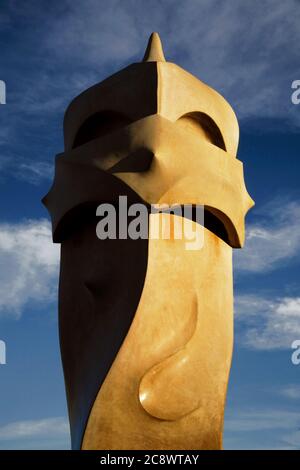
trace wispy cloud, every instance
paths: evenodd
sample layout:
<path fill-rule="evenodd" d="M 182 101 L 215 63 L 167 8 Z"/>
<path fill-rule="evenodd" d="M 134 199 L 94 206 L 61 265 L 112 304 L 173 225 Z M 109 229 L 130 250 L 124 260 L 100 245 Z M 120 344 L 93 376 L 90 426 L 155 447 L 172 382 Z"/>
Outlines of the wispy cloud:
<path fill-rule="evenodd" d="M 17 224 L 0 224 L 0 265 L 5 268 L 0 270 L 0 312 L 12 315 L 16 317 L 20 316 L 23 308 L 28 301 L 48 301 L 55 298 L 58 271 L 59 255 L 59 246 L 52 243 L 50 223 L 44 219 L 39 220 L 30 220 Z"/>
<path fill-rule="evenodd" d="M 76 83 L 86 87 L 90 75 L 99 80 L 132 60 L 141 60 L 148 35 L 154 30 L 158 30 L 164 40 L 167 58 L 182 65 L 222 92 L 237 110 L 240 118 L 261 117 L 291 118 L 300 124 L 299 114 L 291 103 L 291 81 L 298 78 L 297 53 L 300 36 L 298 25 L 300 21 L 300 6 L 298 0 L 269 0 L 237 3 L 233 1 L 221 2 L 217 0 L 187 0 L 180 2 L 173 0 L 155 1 L 138 0 L 109 0 L 80 0 L 76 2 L 65 0 L 48 9 L 46 15 L 40 1 L 28 0 L 26 8 L 14 1 L 8 7 L 4 17 L 14 18 L 26 25 L 30 24 L 35 26 L 31 35 L 27 33 L 20 48 L 30 47 L 29 63 L 34 67 L 31 72 L 23 75 L 24 85 L 19 100 L 27 105 L 23 108 L 44 112 L 62 107 L 61 97 L 68 98 L 78 90 Z M 12 62 L 6 65 L 19 69 L 20 64 Z M 39 46 L 32 55 L 33 44 L 39 42 Z"/>
<path fill-rule="evenodd" d="M 258 410 L 256 408 L 245 410 L 234 410 L 234 414 L 229 410 L 225 419 L 225 436 L 224 445 L 225 449 L 298 449 L 300 445 L 299 434 L 300 416 L 300 412 L 291 411 L 279 409 L 268 409 Z"/>
<path fill-rule="evenodd" d="M 64 3 L 69 6 L 65 14 L 50 24 L 45 36 L 49 51 L 55 50 L 56 57 L 71 60 L 85 64 L 86 68 L 105 67 L 112 69 L 118 68 L 118 63 L 142 57 L 145 40 L 152 30 L 159 30 L 165 43 L 166 54 L 169 60 L 177 62 L 222 92 L 237 110 L 240 118 L 261 117 L 291 118 L 300 124 L 300 119 L 290 101 L 290 90 L 291 80 L 297 78 L 297 47 L 300 37 L 298 25 L 300 21 L 300 6 L 297 0 L 277 1 L 272 0 L 244 2 L 238 5 L 234 2 L 220 2 L 216 0 L 187 0 L 181 3 L 175 0 L 155 1 L 151 2 L 130 0 L 125 2 L 118 0 L 113 0 L 108 3 L 91 0 L 75 3 L 68 0 Z"/>
<path fill-rule="evenodd" d="M 66 449 L 70 448 L 69 429 L 69 425 L 67 419 L 63 417 L 56 417 L 37 420 L 28 420 L 9 423 L 0 427 L 0 449 L 30 449 L 34 450 L 43 449 Z"/>
<path fill-rule="evenodd" d="M 300 425 L 300 412 L 296 413 L 293 411 L 289 411 L 277 409 L 265 410 L 260 410 L 258 411 L 253 409 L 251 410 L 241 410 L 233 417 L 229 417 L 226 422 L 226 429 L 229 431 L 234 431 L 243 432 L 260 430 L 281 429 L 289 430 L 296 428 Z"/>
<path fill-rule="evenodd" d="M 278 392 L 280 395 L 292 400 L 296 400 L 300 401 L 300 385 L 298 384 L 291 384 L 287 385 L 278 390 Z"/>
<path fill-rule="evenodd" d="M 300 243 L 300 201 L 293 201 L 283 198 L 273 200 L 256 211 L 257 222 L 250 224 L 247 228 L 247 236 L 245 248 L 234 253 L 234 266 L 238 276 L 261 273 L 262 275 L 276 269 L 281 269 L 289 264 L 299 263 Z M 240 344 L 245 347 L 262 350 L 283 349 L 290 349 L 293 341 L 300 338 L 300 296 L 282 296 L 277 292 L 273 294 L 270 290 L 269 294 L 261 293 L 236 295 L 235 302 L 237 337 Z"/>
<path fill-rule="evenodd" d="M 300 297 L 287 297 L 271 299 L 256 295 L 238 295 L 235 300 L 235 311 L 237 323 L 236 327 L 237 331 L 236 336 L 239 344 L 245 347 L 260 350 L 287 349 L 291 349 L 292 342 L 296 339 L 300 339 Z"/>
<path fill-rule="evenodd" d="M 262 220 L 260 223 L 251 224 L 247 228 L 246 243 L 243 250 L 236 250 L 234 253 L 235 269 L 241 272 L 256 273 L 270 271 L 289 262 L 295 262 L 299 261 L 297 255 L 300 251 L 300 201 L 280 201 L 276 200 L 261 208 L 258 214 Z"/>
<path fill-rule="evenodd" d="M 283 436 L 282 440 L 292 449 L 300 449 L 300 432 L 299 430 L 297 431 Z"/>
<path fill-rule="evenodd" d="M 40 161 L 22 157 L 18 156 L 11 157 L 7 155 L 2 155 L 0 158 L 0 162 L 1 178 L 9 175 L 17 180 L 23 181 L 33 185 L 38 185 L 42 184 L 45 180 L 50 182 L 52 180 L 54 172 L 54 163 L 50 163 L 46 161 Z"/>
<path fill-rule="evenodd" d="M 46 162 L 38 161 L 28 161 L 22 160 L 24 161 L 20 161 L 16 167 L 14 174 L 17 179 L 23 180 L 31 184 L 37 185 L 43 180 L 51 180 L 53 176 L 54 170 L 54 165 Z"/>

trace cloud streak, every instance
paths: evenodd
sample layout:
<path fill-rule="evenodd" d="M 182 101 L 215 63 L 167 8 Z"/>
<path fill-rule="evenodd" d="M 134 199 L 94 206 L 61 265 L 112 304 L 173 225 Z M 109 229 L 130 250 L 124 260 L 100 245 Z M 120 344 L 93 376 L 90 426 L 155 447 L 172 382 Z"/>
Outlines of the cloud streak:
<path fill-rule="evenodd" d="M 294 411 L 277 408 L 273 409 L 267 408 L 262 410 L 256 409 L 249 409 L 235 410 L 233 415 L 229 410 L 225 419 L 224 449 L 285 449 L 287 450 L 299 449 L 300 445 L 299 435 L 300 415 L 299 411 Z"/>
<path fill-rule="evenodd" d="M 38 62 L 40 67 L 25 71 L 22 89 L 16 89 L 15 99 L 22 103 L 24 111 L 49 112 L 59 108 L 82 88 L 99 80 L 133 60 L 141 60 L 148 36 L 154 30 L 159 31 L 165 44 L 166 54 L 170 61 L 177 62 L 219 90 L 225 95 L 237 110 L 240 118 L 259 117 L 293 118 L 300 124 L 298 114 L 290 99 L 292 80 L 299 78 L 297 66 L 298 60 L 297 53 L 300 36 L 298 25 L 300 21 L 300 4 L 295 0 L 271 0 L 243 2 L 238 5 L 235 1 L 220 2 L 216 0 L 169 0 L 148 2 L 141 0 L 109 0 L 82 0 L 75 2 L 65 0 L 47 11 L 46 18 L 40 1 L 28 0 L 25 8 L 11 1 L 5 13 L 7 17 L 16 18 L 23 24 L 35 25 L 34 35 L 25 35 L 23 47 L 30 47 L 29 65 Z M 9 60 L 4 65 L 18 73 L 20 64 Z M 33 43 L 39 41 L 39 48 L 32 54 Z"/>
<path fill-rule="evenodd" d="M 237 331 L 236 336 L 240 345 L 247 348 L 261 350 L 291 349 L 292 342 L 296 339 L 300 339 L 300 297 L 285 297 L 273 299 L 257 295 L 237 295 L 235 301 L 235 311 L 237 323 Z"/>
<path fill-rule="evenodd" d="M 63 417 L 56 417 L 37 420 L 27 420 L 10 423 L 0 426 L 0 449 L 25 449 L 29 450 L 48 449 L 66 449 L 70 448 L 69 435 L 69 425 L 67 419 Z"/>
<path fill-rule="evenodd" d="M 291 384 L 287 385 L 278 390 L 278 393 L 282 396 L 283 396 L 291 400 L 300 400 L 300 385 L 298 384 Z"/>
<path fill-rule="evenodd" d="M 263 222 L 251 224 L 247 227 L 246 236 L 246 243 L 243 250 L 236 250 L 234 254 L 234 267 L 241 273 L 263 273 L 271 271 L 289 262 L 298 262 L 296 255 L 300 252 L 300 227 L 299 223 L 300 217 L 300 203 L 297 201 L 292 202 L 276 200 L 262 208 L 258 214 L 262 216 Z"/>
<path fill-rule="evenodd" d="M 284 2 L 269 0 L 237 3 L 232 1 L 226 2 L 207 0 L 187 0 L 183 1 L 167 0 L 163 2 L 127 1 L 113 0 L 108 3 L 91 0 L 73 3 L 67 0 L 68 10 L 64 16 L 49 25 L 45 41 L 50 51 L 55 50 L 57 57 L 85 64 L 87 69 L 96 69 L 103 65 L 111 70 L 116 69 L 119 62 L 136 60 L 142 56 L 147 36 L 154 30 L 159 30 L 165 43 L 166 54 L 170 61 L 177 62 L 216 88 L 228 98 L 242 119 L 254 117 L 278 117 L 296 120 L 300 124 L 298 115 L 290 100 L 291 77 L 297 79 L 297 49 L 300 38 L 299 24 L 300 20 L 300 4 L 295 0 L 288 0 Z"/>
<path fill-rule="evenodd" d="M 226 429 L 229 431 L 244 432 L 260 430 L 281 429 L 289 430 L 300 425 L 300 412 L 296 413 L 293 411 L 289 411 L 277 409 L 267 410 L 239 410 L 240 412 L 235 414 L 235 418 L 229 418 L 226 422 Z"/>

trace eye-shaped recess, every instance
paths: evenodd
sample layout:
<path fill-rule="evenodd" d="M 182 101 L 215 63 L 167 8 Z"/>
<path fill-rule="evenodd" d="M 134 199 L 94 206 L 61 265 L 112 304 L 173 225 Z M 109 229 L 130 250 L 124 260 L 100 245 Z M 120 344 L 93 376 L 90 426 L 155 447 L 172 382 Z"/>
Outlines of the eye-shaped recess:
<path fill-rule="evenodd" d="M 107 111 L 98 112 L 89 117 L 81 126 L 78 131 L 74 140 L 73 147 L 71 148 L 75 148 L 97 138 L 111 133 L 126 126 L 133 121 L 123 114 L 116 112 L 107 110 Z"/>
<path fill-rule="evenodd" d="M 211 232 L 221 239 L 226 243 L 230 245 L 231 237 L 235 237 L 235 231 L 233 226 L 228 218 L 220 211 L 209 206 L 204 206 L 204 215 L 203 226 Z M 167 207 L 166 209 L 158 209 L 157 211 L 153 208 L 154 213 L 160 212 L 165 213 L 169 213 L 186 217 L 190 220 L 203 224 L 197 218 L 197 214 L 196 205 L 191 205 L 191 211 L 186 214 L 184 210 L 184 206 L 174 206 L 171 208 Z"/>
<path fill-rule="evenodd" d="M 200 137 L 204 138 L 216 146 L 226 151 L 225 143 L 223 137 L 219 128 L 216 124 L 207 114 L 200 112 L 192 112 L 186 114 L 182 116 L 177 120 L 177 124 L 185 128 L 190 130 Z"/>

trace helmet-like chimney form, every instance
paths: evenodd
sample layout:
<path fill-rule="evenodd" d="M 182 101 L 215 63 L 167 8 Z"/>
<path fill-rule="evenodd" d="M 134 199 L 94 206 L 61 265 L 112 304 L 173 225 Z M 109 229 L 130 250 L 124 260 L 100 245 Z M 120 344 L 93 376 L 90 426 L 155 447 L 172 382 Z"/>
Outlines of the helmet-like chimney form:
<path fill-rule="evenodd" d="M 159 35 L 152 33 L 142 62 L 133 64 L 83 92 L 72 101 L 65 113 L 64 124 L 65 151 L 57 156 L 54 183 L 43 201 L 51 216 L 54 242 L 61 244 L 61 264 L 59 294 L 59 328 L 73 449 L 221 449 L 222 443 L 223 417 L 233 344 L 232 248 L 242 248 L 245 239 L 244 218 L 253 203 L 245 187 L 242 164 L 236 157 L 239 134 L 238 122 L 232 108 L 220 94 L 177 65 L 166 61 Z M 147 216 L 147 236 L 131 237 L 118 230 L 111 236 L 99 236 L 97 229 L 100 218 L 110 206 L 120 226 L 124 221 L 124 211 L 128 209 L 127 228 L 137 208 L 145 207 Z M 179 238 L 175 227 L 189 225 L 189 234 L 184 231 Z M 152 211 L 152 206 L 178 208 L 180 212 L 163 210 Z M 201 245 L 191 249 L 191 231 Z M 201 222 L 194 216 L 200 207 L 205 216 Z M 150 236 L 161 223 L 161 237 Z M 190 217 L 186 217 L 185 207 L 193 208 Z"/>

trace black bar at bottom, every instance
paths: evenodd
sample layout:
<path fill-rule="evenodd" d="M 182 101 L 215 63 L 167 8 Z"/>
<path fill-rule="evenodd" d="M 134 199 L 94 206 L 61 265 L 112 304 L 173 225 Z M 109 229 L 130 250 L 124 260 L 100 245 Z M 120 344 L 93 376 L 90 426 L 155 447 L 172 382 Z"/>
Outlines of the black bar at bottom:
<path fill-rule="evenodd" d="M 92 464 L 96 466 L 119 465 L 124 468 L 135 468 L 139 466 L 158 465 L 167 465 L 218 466 L 225 466 L 231 464 L 245 464 L 249 465 L 259 463 L 271 463 L 287 465 L 300 463 L 300 456 L 299 451 L 193 451 L 104 451 L 5 451 L 0 451 L 0 464 L 18 464 L 33 463 L 50 465 L 58 463 L 60 464 L 75 464 L 79 463 Z"/>

